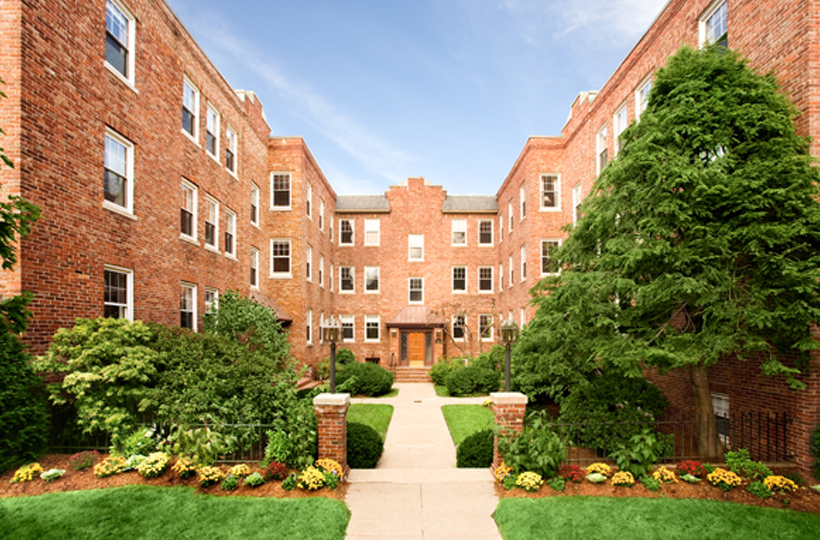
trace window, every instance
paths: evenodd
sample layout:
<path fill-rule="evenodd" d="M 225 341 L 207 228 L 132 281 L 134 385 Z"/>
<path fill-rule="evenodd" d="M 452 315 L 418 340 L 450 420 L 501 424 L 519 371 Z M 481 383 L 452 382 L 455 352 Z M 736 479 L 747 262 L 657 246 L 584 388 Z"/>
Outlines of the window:
<path fill-rule="evenodd" d="M 513 210 L 513 205 L 511 200 L 508 204 L 508 217 L 509 233 L 511 234 L 513 230 L 514 221 Z"/>
<path fill-rule="evenodd" d="M 651 90 L 652 84 L 651 78 L 649 78 L 643 82 L 636 91 L 636 113 L 635 115 L 636 119 L 640 117 L 641 113 L 647 108 L 649 95 Z"/>
<path fill-rule="evenodd" d="M 212 105 L 208 104 L 206 115 L 206 151 L 214 158 L 218 161 L 219 149 L 220 115 Z"/>
<path fill-rule="evenodd" d="M 524 308 L 520 308 L 520 328 L 523 329 L 527 322 L 526 317 L 526 309 Z"/>
<path fill-rule="evenodd" d="M 454 315 L 452 318 L 452 336 L 454 340 L 463 340 L 465 336 L 465 319 L 463 315 Z"/>
<path fill-rule="evenodd" d="M 182 184 L 181 223 L 181 235 L 192 240 L 196 240 L 197 197 L 197 187 L 183 179 Z"/>
<path fill-rule="evenodd" d="M 728 444 L 729 440 L 730 396 L 723 393 L 711 392 L 711 398 L 713 409 L 716 419 L 717 432 L 721 441 L 725 444 Z"/>
<path fill-rule="evenodd" d="M 306 342 L 308 345 L 312 344 L 312 310 L 307 310 L 306 315 Z"/>
<path fill-rule="evenodd" d="M 229 209 L 226 209 L 226 229 L 224 235 L 224 247 L 226 256 L 236 257 L 236 247 L 235 243 L 236 237 L 236 214 Z"/>
<path fill-rule="evenodd" d="M 526 215 L 526 198 L 525 189 L 523 185 L 520 188 L 519 198 L 520 196 L 520 219 L 523 220 Z"/>
<path fill-rule="evenodd" d="M 250 216 L 250 220 L 252 225 L 259 226 L 259 187 L 252 183 L 251 190 L 251 199 Z"/>
<path fill-rule="evenodd" d="M 364 267 L 365 277 L 365 293 L 376 293 L 380 291 L 380 268 L 377 266 L 373 267 Z"/>
<path fill-rule="evenodd" d="M 504 276 L 503 263 L 499 263 L 499 291 L 503 291 Z"/>
<path fill-rule="evenodd" d="M 319 229 L 324 232 L 324 221 L 325 207 L 325 203 L 323 199 L 320 199 L 319 225 Z"/>
<path fill-rule="evenodd" d="M 133 213 L 133 174 L 134 148 L 132 143 L 107 128 L 105 138 L 104 177 L 104 204 L 118 210 L 123 210 L 129 213 Z"/>
<path fill-rule="evenodd" d="M 577 223 L 577 222 L 580 217 L 580 207 L 582 200 L 581 184 L 580 183 L 573 187 L 572 194 L 573 216 L 573 223 Z"/>
<path fill-rule="evenodd" d="M 182 128 L 184 132 L 196 142 L 198 135 L 199 94 L 198 90 L 187 78 L 183 78 L 183 96 L 182 119 Z"/>
<path fill-rule="evenodd" d="M 541 275 L 551 275 L 559 273 L 560 270 L 559 263 L 553 256 L 553 251 L 560 246 L 560 240 L 556 239 L 545 239 L 541 241 Z"/>
<path fill-rule="evenodd" d="M 319 283 L 320 287 L 324 287 L 324 276 L 325 260 L 323 256 L 320 256 L 319 273 Z"/>
<path fill-rule="evenodd" d="M 380 245 L 380 219 L 364 219 L 365 231 L 365 235 L 364 244 L 370 246 L 376 246 Z"/>
<path fill-rule="evenodd" d="M 105 62 L 108 67 L 117 74 L 122 76 L 133 87 L 134 78 L 135 19 L 122 3 L 115 0 L 108 0 L 106 10 L 106 27 Z"/>
<path fill-rule="evenodd" d="M 415 304 L 423 303 L 424 299 L 423 288 L 423 278 L 409 278 L 409 303 L 417 303 Z"/>
<path fill-rule="evenodd" d="M 377 315 L 365 315 L 365 341 L 376 342 L 380 340 L 380 317 Z"/>
<path fill-rule="evenodd" d="M 308 218 L 312 219 L 312 185 L 308 182 L 306 185 L 306 201 L 305 199 L 306 214 Z"/>
<path fill-rule="evenodd" d="M 485 266 L 487 267 L 479 267 L 478 270 L 479 277 L 478 286 L 479 292 L 493 292 L 493 267 Z"/>
<path fill-rule="evenodd" d="M 331 264 L 329 270 L 328 279 L 329 277 L 329 287 L 330 291 L 333 291 L 334 275 L 334 265 Z"/>
<path fill-rule="evenodd" d="M 205 242 L 206 248 L 218 249 L 218 241 L 219 203 L 210 197 L 206 196 L 205 211 L 206 209 L 205 222 Z"/>
<path fill-rule="evenodd" d="M 503 215 L 499 213 L 499 220 L 500 238 L 500 242 L 503 241 L 504 231 L 504 222 Z"/>
<path fill-rule="evenodd" d="M 493 220 L 479 220 L 479 228 L 478 245 L 488 246 L 486 245 L 493 246 Z"/>
<path fill-rule="evenodd" d="M 613 156 L 617 155 L 617 154 L 620 149 L 620 137 L 621 135 L 628 125 L 626 103 L 618 110 L 613 117 L 614 151 Z"/>
<path fill-rule="evenodd" d="M 104 273 L 104 317 L 109 318 L 121 318 L 133 320 L 133 271 L 111 266 L 105 266 Z"/>
<path fill-rule="evenodd" d="M 180 301 L 180 327 L 195 330 L 197 325 L 196 318 L 196 285 L 183 283 L 181 286 Z"/>
<path fill-rule="evenodd" d="M 714 3 L 705 13 L 699 23 L 699 39 L 701 47 L 707 44 L 717 44 L 723 47 L 728 47 L 728 9 L 726 0 L 722 0 Z"/>
<path fill-rule="evenodd" d="M 354 268 L 352 267 L 342 266 L 344 267 L 340 267 L 340 285 L 339 287 L 341 292 L 354 292 Z"/>
<path fill-rule="evenodd" d="M 410 234 L 408 237 L 409 252 L 408 257 L 410 261 L 424 261 L 424 235 L 418 234 Z"/>
<path fill-rule="evenodd" d="M 312 247 L 308 245 L 306 249 L 306 254 L 305 258 L 306 262 L 306 280 L 310 282 L 312 279 L 312 267 L 311 269 L 312 261 Z"/>
<path fill-rule="evenodd" d="M 291 243 L 290 239 L 271 239 L 271 273 L 272 277 L 291 277 Z"/>
<path fill-rule="evenodd" d="M 290 210 L 291 206 L 291 177 L 290 173 L 271 173 L 271 208 L 274 210 Z"/>
<path fill-rule="evenodd" d="M 541 174 L 541 210 L 549 211 L 550 210 L 560 210 L 560 179 L 559 175 L 551 174 Z"/>
<path fill-rule="evenodd" d="M 340 219 L 340 232 L 339 245 L 354 245 L 354 234 L 353 221 L 348 219 Z"/>
<path fill-rule="evenodd" d="M 479 317 L 479 334 L 482 341 L 493 341 L 493 316 L 490 314 L 480 314 Z"/>
<path fill-rule="evenodd" d="M 218 290 L 210 287 L 206 287 L 205 292 L 205 314 L 208 315 L 214 313 L 218 306 Z"/>
<path fill-rule="evenodd" d="M 333 243 L 334 239 L 334 218 L 331 214 L 329 222 L 329 237 L 331 244 Z"/>
<path fill-rule="evenodd" d="M 521 267 L 521 280 L 522 282 L 526 280 L 527 272 L 527 262 L 526 245 L 522 245 L 520 249 Z"/>
<path fill-rule="evenodd" d="M 607 137 L 607 128 L 605 126 L 600 129 L 596 135 L 596 153 L 597 157 L 596 174 L 600 174 L 607 164 L 608 160 Z"/>
<path fill-rule="evenodd" d="M 462 266 L 452 267 L 452 289 L 454 293 L 467 291 L 467 271 L 466 267 Z"/>
<path fill-rule="evenodd" d="M 354 315 L 340 315 L 339 319 L 342 325 L 342 333 L 343 341 L 350 342 L 355 341 L 354 326 Z"/>
<path fill-rule="evenodd" d="M 236 165 L 237 153 L 237 135 L 235 130 L 228 125 L 226 132 L 227 145 L 226 146 L 226 167 L 229 172 L 235 175 L 237 171 Z"/>
<path fill-rule="evenodd" d="M 467 246 L 467 220 L 452 220 L 452 239 L 451 241 L 453 246 Z"/>
<path fill-rule="evenodd" d="M 513 256 L 511 255 L 510 254 L 508 264 L 509 262 L 509 282 L 508 287 L 512 288 L 514 284 L 514 275 Z"/>
<path fill-rule="evenodd" d="M 250 254 L 250 285 L 253 289 L 258 287 L 258 269 L 259 253 L 258 249 L 252 247 Z"/>

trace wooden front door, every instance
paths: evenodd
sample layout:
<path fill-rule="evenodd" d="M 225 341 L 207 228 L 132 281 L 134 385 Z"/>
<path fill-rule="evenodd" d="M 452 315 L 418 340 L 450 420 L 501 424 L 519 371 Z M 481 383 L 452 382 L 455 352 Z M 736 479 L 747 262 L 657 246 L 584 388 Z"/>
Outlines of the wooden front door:
<path fill-rule="evenodd" d="M 408 334 L 408 350 L 409 366 L 425 366 L 425 334 L 421 332 L 413 332 Z"/>

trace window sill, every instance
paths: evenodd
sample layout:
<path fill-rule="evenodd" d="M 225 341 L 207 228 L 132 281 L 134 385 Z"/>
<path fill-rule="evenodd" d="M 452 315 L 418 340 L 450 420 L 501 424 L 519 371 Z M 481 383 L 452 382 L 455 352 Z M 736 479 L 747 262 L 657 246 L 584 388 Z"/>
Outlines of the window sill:
<path fill-rule="evenodd" d="M 452 244 L 451 242 L 451 247 L 458 248 L 465 248 L 469 246 L 465 243 L 461 244 Z"/>
<path fill-rule="evenodd" d="M 194 238 L 184 234 L 185 233 L 181 233 L 179 238 L 183 241 L 190 243 L 197 246 L 200 246 L 200 243 Z"/>
<path fill-rule="evenodd" d="M 365 338 L 364 343 L 379 343 L 382 341 L 379 339 L 366 339 Z"/>
<path fill-rule="evenodd" d="M 206 154 L 219 165 L 221 166 L 221 162 L 219 160 L 218 154 L 213 154 L 210 152 L 206 150 Z M 218 148 L 217 151 L 218 153 Z"/>
<path fill-rule="evenodd" d="M 250 288 L 250 290 L 254 291 L 258 291 L 260 290 L 258 286 L 256 285 L 251 285 Z"/>
<path fill-rule="evenodd" d="M 236 262 L 238 262 L 238 260 L 236 256 L 234 254 L 230 254 L 226 252 L 225 255 L 226 258 Z"/>
<path fill-rule="evenodd" d="M 132 212 L 125 208 L 110 202 L 106 200 L 103 200 L 103 208 L 110 211 L 127 218 L 138 222 L 138 219 Z"/>
<path fill-rule="evenodd" d="M 489 244 L 483 243 L 479 243 L 478 246 L 480 248 L 490 248 L 494 247 L 494 244 L 490 243 Z"/>
<path fill-rule="evenodd" d="M 260 228 L 260 226 L 258 222 L 257 223 L 251 222 L 250 224 L 254 227 L 259 230 Z"/>
<path fill-rule="evenodd" d="M 541 207 L 538 212 L 561 212 L 561 208 L 559 207 Z"/>
<path fill-rule="evenodd" d="M 279 274 L 273 274 L 269 275 L 270 279 L 292 279 L 292 274 L 290 273 L 284 274 L 286 273 L 281 273 Z"/>
<path fill-rule="evenodd" d="M 490 290 L 479 290 L 479 294 L 493 294 L 494 291 Z"/>
<path fill-rule="evenodd" d="M 206 250 L 216 254 L 221 254 L 221 252 L 217 247 L 207 244 L 206 243 L 205 248 Z"/>
<path fill-rule="evenodd" d="M 339 247 L 353 247 L 356 245 L 353 243 L 338 243 Z"/>
<path fill-rule="evenodd" d="M 238 176 L 236 172 L 231 170 L 226 167 L 226 170 L 230 176 L 234 179 L 238 181 L 239 180 Z"/>
<path fill-rule="evenodd" d="M 376 243 L 377 244 L 370 244 L 366 243 L 365 242 L 364 247 L 380 247 L 380 244 Z"/>
<path fill-rule="evenodd" d="M 201 148 L 201 146 L 199 142 L 195 136 L 191 134 L 183 128 L 180 129 L 181 133 L 193 143 L 197 146 Z"/>
<path fill-rule="evenodd" d="M 452 294 L 467 294 L 467 290 L 454 290 L 453 289 Z"/>
<path fill-rule="evenodd" d="M 106 61 L 104 61 L 104 66 L 115 76 L 124 84 L 136 94 L 138 95 L 139 91 L 137 90 L 133 81 L 129 79 L 122 75 L 119 71 Z"/>
<path fill-rule="evenodd" d="M 339 291 L 339 294 L 355 294 L 355 291 L 353 290 L 343 290 Z"/>
<path fill-rule="evenodd" d="M 285 207 L 283 206 L 271 206 L 269 211 L 282 211 L 280 212 L 292 211 L 292 207 L 290 206 Z"/>

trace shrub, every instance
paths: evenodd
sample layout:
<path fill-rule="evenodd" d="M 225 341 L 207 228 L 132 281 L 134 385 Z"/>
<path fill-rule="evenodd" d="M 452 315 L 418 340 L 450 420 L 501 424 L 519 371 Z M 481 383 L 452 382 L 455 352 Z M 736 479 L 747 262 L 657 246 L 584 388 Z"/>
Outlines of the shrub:
<path fill-rule="evenodd" d="M 650 491 L 656 493 L 660 491 L 662 485 L 660 481 L 652 476 L 645 476 L 641 478 L 641 483 Z"/>
<path fill-rule="evenodd" d="M 566 457 L 566 447 L 555 432 L 550 421 L 544 413 L 531 413 L 521 434 L 502 429 L 497 432 L 498 438 L 498 449 L 506 464 L 511 467 L 516 474 L 529 471 L 534 472 L 545 478 L 553 478 Z"/>
<path fill-rule="evenodd" d="M 272 462 L 264 469 L 263 476 L 266 482 L 269 482 L 275 480 L 281 481 L 287 477 L 289 472 L 287 468 L 283 463 L 277 462 Z"/>
<path fill-rule="evenodd" d="M 376 396 L 388 393 L 392 388 L 394 377 L 393 373 L 376 364 L 370 363 L 366 363 L 352 362 L 344 367 L 337 375 L 337 383 L 342 384 L 353 377 L 356 377 L 356 383 L 350 391 L 354 394 L 358 394 L 370 396 Z"/>
<path fill-rule="evenodd" d="M 94 465 L 101 455 L 95 450 L 90 451 L 85 451 L 76 453 L 69 458 L 69 466 L 75 470 L 82 470 Z"/>
<path fill-rule="evenodd" d="M 159 450 L 159 446 L 160 442 L 153 428 L 142 427 L 136 430 L 122 441 L 119 449 L 112 447 L 111 453 L 122 455 L 126 457 L 133 455 L 148 455 Z"/>
<path fill-rule="evenodd" d="M 619 443 L 614 451 L 610 453 L 610 457 L 614 459 L 620 470 L 630 472 L 636 477 L 644 476 L 650 471 L 653 465 L 664 453 L 667 442 L 666 436 L 658 434 L 651 428 L 644 428 L 641 432 L 630 437 L 628 441 Z"/>
<path fill-rule="evenodd" d="M 108 456 L 94 466 L 94 474 L 97 476 L 102 478 L 121 473 L 127 468 L 126 460 L 120 456 Z"/>
<path fill-rule="evenodd" d="M 298 484 L 298 478 L 295 473 L 291 473 L 282 481 L 282 488 L 289 491 L 295 489 Z"/>
<path fill-rule="evenodd" d="M 735 473 L 731 471 L 727 471 L 721 468 L 717 468 L 707 475 L 707 480 L 713 485 L 725 491 L 729 491 L 735 487 L 741 484 L 741 478 Z"/>
<path fill-rule="evenodd" d="M 516 480 L 516 486 L 521 488 L 528 492 L 533 492 L 538 491 L 544 482 L 541 475 L 530 471 L 519 474 Z"/>
<path fill-rule="evenodd" d="M 562 479 L 572 481 L 570 482 L 579 483 L 583 481 L 585 474 L 583 470 L 577 465 L 571 465 L 566 463 L 561 466 L 558 474 Z"/>
<path fill-rule="evenodd" d="M 50 482 L 59 478 L 66 474 L 66 469 L 59 469 L 53 468 L 40 474 L 40 478 L 44 480 L 46 483 L 50 483 Z"/>
<path fill-rule="evenodd" d="M 751 460 L 749 451 L 745 449 L 741 449 L 735 452 L 726 452 L 725 459 L 727 465 L 731 471 L 740 475 L 754 480 L 759 479 L 763 479 L 772 475 L 771 471 L 766 465 L 761 462 Z"/>
<path fill-rule="evenodd" d="M 446 386 L 446 377 L 452 372 L 458 369 L 465 367 L 464 360 L 460 358 L 455 358 L 451 359 L 441 359 L 429 369 L 429 374 L 435 384 L 441 386 Z"/>
<path fill-rule="evenodd" d="M 818 479 L 820 479 L 820 423 L 815 428 L 810 439 L 810 452 L 813 457 L 814 455 L 813 468 L 813 476 Z"/>
<path fill-rule="evenodd" d="M 356 361 L 354 353 L 351 350 L 344 347 L 338 349 L 336 356 L 336 360 L 337 366 L 345 366 L 352 363 Z"/>
<path fill-rule="evenodd" d="M 513 474 L 510 474 L 503 479 L 502 483 L 503 487 L 507 490 L 513 490 L 516 486 L 517 476 Z"/>
<path fill-rule="evenodd" d="M 203 465 L 212 465 L 216 460 L 218 456 L 229 452 L 234 447 L 234 439 L 223 435 L 206 426 L 204 427 L 188 429 L 184 426 L 177 426 L 169 437 L 169 446 L 173 454 L 191 456 L 194 462 Z"/>
<path fill-rule="evenodd" d="M 292 445 L 286 433 L 279 431 L 269 431 L 266 433 L 268 440 L 265 451 L 265 460 L 282 463 L 286 463 L 292 452 Z"/>
<path fill-rule="evenodd" d="M 325 487 L 331 490 L 335 490 L 337 487 L 341 479 L 335 472 L 333 472 L 322 470 L 324 477 L 324 481 Z"/>
<path fill-rule="evenodd" d="M 586 473 L 587 475 L 595 473 L 601 474 L 607 477 L 611 476 L 612 470 L 610 466 L 604 463 L 595 463 L 586 467 Z"/>
<path fill-rule="evenodd" d="M 197 466 L 195 462 L 189 458 L 185 457 L 179 457 L 176 462 L 172 468 L 172 471 L 178 474 L 182 479 L 186 479 L 191 477 L 195 475 L 197 471 Z"/>
<path fill-rule="evenodd" d="M 750 483 L 747 489 L 748 492 L 762 499 L 771 498 L 774 494 L 763 482 L 759 481 L 755 481 Z"/>
<path fill-rule="evenodd" d="M 246 477 L 243 483 L 253 488 L 258 487 L 266 482 L 264 478 L 259 472 L 254 472 Z"/>
<path fill-rule="evenodd" d="M 482 394 L 486 394 L 497 391 L 499 388 L 501 376 L 499 372 L 477 367 L 468 366 L 453 371 L 445 377 L 445 383 L 450 395 L 455 397 Z"/>
<path fill-rule="evenodd" d="M 251 474 L 250 467 L 246 464 L 238 464 L 228 469 L 228 475 L 231 475 L 243 478 Z"/>
<path fill-rule="evenodd" d="M 20 467 L 14 474 L 10 482 L 13 483 L 28 482 L 32 480 L 35 476 L 45 472 L 39 463 L 31 463 L 31 464 Z"/>
<path fill-rule="evenodd" d="M 377 463 L 383 452 L 384 444 L 378 433 L 371 427 L 367 425 L 355 422 L 348 422 L 347 427 L 347 452 L 348 464 L 351 468 L 364 469 L 375 468 Z"/>
<path fill-rule="evenodd" d="M 299 476 L 297 487 L 310 491 L 314 491 L 320 489 L 325 486 L 325 476 L 323 472 L 312 466 L 308 466 Z"/>
<path fill-rule="evenodd" d="M 765 487 L 772 491 L 777 491 L 781 493 L 793 492 L 797 491 L 798 487 L 796 483 L 784 476 L 772 475 L 767 477 L 763 481 Z"/>
<path fill-rule="evenodd" d="M 239 477 L 234 475 L 228 474 L 222 482 L 220 488 L 226 491 L 231 491 L 236 490 L 239 486 Z"/>
<path fill-rule="evenodd" d="M 153 452 L 138 465 L 138 472 L 147 478 L 154 478 L 162 475 L 167 469 L 170 459 L 167 453 L 161 452 Z"/>
<path fill-rule="evenodd" d="M 488 467 L 492 464 L 494 444 L 494 434 L 492 429 L 486 429 L 472 434 L 464 439 L 457 449 L 457 468 L 481 468 Z"/>
<path fill-rule="evenodd" d="M 680 475 L 688 474 L 695 477 L 700 478 L 704 476 L 707 472 L 703 465 L 699 461 L 691 460 L 684 460 L 676 465 L 677 470 Z"/>
<path fill-rule="evenodd" d="M 626 471 L 617 471 L 613 476 L 611 482 L 613 486 L 632 487 L 635 482 L 634 478 L 632 474 Z"/>
<path fill-rule="evenodd" d="M 559 477 L 555 477 L 547 481 L 548 486 L 555 491 L 563 492 L 565 488 L 566 479 Z"/>
<path fill-rule="evenodd" d="M 652 476 L 658 480 L 662 483 L 678 483 L 677 477 L 674 472 L 664 466 L 662 466 L 653 472 Z"/>
<path fill-rule="evenodd" d="M 488 351 L 482 353 L 477 357 L 469 362 L 469 365 L 472 366 L 488 370 L 502 372 L 505 366 L 506 354 L 506 348 L 502 345 L 495 345 Z"/>
<path fill-rule="evenodd" d="M 225 473 L 218 467 L 210 466 L 206 466 L 199 469 L 199 482 L 202 487 L 207 487 L 216 484 L 225 478 Z"/>

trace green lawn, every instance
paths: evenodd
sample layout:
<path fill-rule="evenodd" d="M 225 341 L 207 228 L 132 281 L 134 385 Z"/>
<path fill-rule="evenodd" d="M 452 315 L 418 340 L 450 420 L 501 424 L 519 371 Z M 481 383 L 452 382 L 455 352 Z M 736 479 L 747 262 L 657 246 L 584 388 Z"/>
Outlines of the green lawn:
<path fill-rule="evenodd" d="M 382 395 L 376 396 L 372 396 L 375 398 L 390 398 L 398 396 L 399 392 L 399 389 L 394 387 L 387 393 Z"/>
<path fill-rule="evenodd" d="M 449 391 L 448 390 L 446 386 L 440 385 L 434 385 L 434 389 L 437 396 L 440 397 L 450 397 Z"/>
<path fill-rule="evenodd" d="M 494 517 L 505 540 L 550 540 L 554 539 L 639 540 L 659 539 L 668 540 L 747 540 L 761 538 L 768 540 L 792 539 L 791 540 L 820 538 L 820 516 L 786 510 L 762 508 L 709 500 L 584 497 L 551 497 L 540 499 L 502 499 L 497 507 Z"/>
<path fill-rule="evenodd" d="M 211 538 L 225 540 L 268 539 L 273 538 L 291 540 L 343 540 L 350 514 L 343 503 L 325 498 L 285 499 L 242 497 L 220 497 L 198 494 L 191 488 L 163 488 L 148 486 L 127 486 L 128 487 L 47 494 L 41 496 L 0 499 L 0 538 L 20 540 L 90 540 L 114 539 L 143 540 L 169 539 L 178 540 Z"/>
<path fill-rule="evenodd" d="M 387 431 L 394 409 L 392 405 L 382 404 L 363 404 L 357 403 L 350 405 L 347 418 L 347 422 L 356 422 L 368 425 L 375 429 L 379 434 L 384 442 Z"/>
<path fill-rule="evenodd" d="M 467 404 L 463 405 L 445 405 L 441 407 L 452 438 L 456 446 L 460 445 L 463 440 L 470 435 L 476 432 L 493 427 L 494 419 L 492 410 L 477 404 Z"/>

